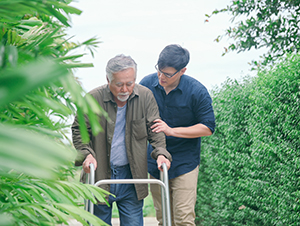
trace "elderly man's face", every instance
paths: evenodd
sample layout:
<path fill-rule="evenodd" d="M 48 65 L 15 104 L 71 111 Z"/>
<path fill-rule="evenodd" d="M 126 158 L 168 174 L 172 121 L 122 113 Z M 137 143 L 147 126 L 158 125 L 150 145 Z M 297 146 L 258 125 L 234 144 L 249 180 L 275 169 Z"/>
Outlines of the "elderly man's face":
<path fill-rule="evenodd" d="M 118 106 L 121 107 L 125 105 L 129 97 L 133 91 L 135 84 L 135 72 L 133 68 L 129 68 L 122 71 L 113 74 L 113 78 L 111 82 L 108 81 L 108 83 L 110 90 L 111 91 Z"/>

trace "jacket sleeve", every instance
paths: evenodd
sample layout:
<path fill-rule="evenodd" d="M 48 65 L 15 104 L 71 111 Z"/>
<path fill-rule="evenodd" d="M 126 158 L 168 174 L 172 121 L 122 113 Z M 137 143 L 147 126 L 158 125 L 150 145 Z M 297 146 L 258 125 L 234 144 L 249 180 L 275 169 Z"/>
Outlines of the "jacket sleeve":
<path fill-rule="evenodd" d="M 152 145 L 153 149 L 152 154 L 151 152 L 151 157 L 156 160 L 159 155 L 163 155 L 170 161 L 172 161 L 172 157 L 170 153 L 166 150 L 166 141 L 165 134 L 162 132 L 158 133 L 152 132 L 151 128 L 149 128 L 153 125 L 153 121 L 156 119 L 160 119 L 157 103 L 151 91 L 149 90 L 150 92 L 147 93 L 147 101 L 146 99 L 147 105 L 147 124 L 148 140 L 151 145 Z"/>
<path fill-rule="evenodd" d="M 73 144 L 76 149 L 78 152 L 75 162 L 75 166 L 80 166 L 88 155 L 91 154 L 95 157 L 95 153 L 92 147 L 91 141 L 90 142 L 85 144 L 85 143 L 82 142 L 79 126 L 77 115 L 76 116 L 73 123 L 71 128 L 72 132 L 72 136 Z M 86 125 L 87 125 L 88 132 L 90 139 L 91 140 L 91 129 L 87 116 L 85 116 Z"/>

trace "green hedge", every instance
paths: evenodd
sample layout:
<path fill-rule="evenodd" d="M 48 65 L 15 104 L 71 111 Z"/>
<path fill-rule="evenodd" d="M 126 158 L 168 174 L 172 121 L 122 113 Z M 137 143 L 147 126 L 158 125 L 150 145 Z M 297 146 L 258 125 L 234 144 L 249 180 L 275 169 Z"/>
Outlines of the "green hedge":
<path fill-rule="evenodd" d="M 244 77 L 240 82 L 228 79 L 220 88 L 215 88 L 212 92 L 213 103 L 216 117 L 217 128 L 214 135 L 203 139 L 198 187 L 198 194 L 196 208 L 197 225 L 209 226 L 226 225 L 300 225 L 300 109 L 300 56 L 296 55 L 289 57 L 270 70 L 260 71 L 256 77 Z"/>

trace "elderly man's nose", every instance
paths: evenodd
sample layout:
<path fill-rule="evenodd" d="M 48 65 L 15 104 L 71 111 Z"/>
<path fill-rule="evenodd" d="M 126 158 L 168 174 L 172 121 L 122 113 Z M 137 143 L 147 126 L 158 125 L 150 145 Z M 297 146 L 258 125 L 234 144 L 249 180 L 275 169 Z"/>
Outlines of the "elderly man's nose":
<path fill-rule="evenodd" d="M 128 90 L 126 85 L 124 84 L 121 88 L 121 89 L 123 92 L 127 92 L 127 90 Z"/>

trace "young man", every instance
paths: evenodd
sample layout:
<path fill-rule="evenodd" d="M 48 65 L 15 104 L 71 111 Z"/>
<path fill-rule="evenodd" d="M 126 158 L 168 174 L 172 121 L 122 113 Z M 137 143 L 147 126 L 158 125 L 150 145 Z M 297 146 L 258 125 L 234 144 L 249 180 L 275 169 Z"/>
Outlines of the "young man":
<path fill-rule="evenodd" d="M 109 122 L 103 117 L 99 120 L 104 131 L 96 136 L 92 136 L 88 121 L 86 122 L 89 130 L 90 140 L 89 144 L 82 144 L 81 139 L 77 116 L 72 126 L 73 143 L 76 149 L 81 153 L 83 157 L 81 161 L 77 161 L 76 165 L 82 165 L 84 172 L 90 173 L 89 164 L 92 163 L 96 166 L 95 179 L 97 181 L 103 179 L 147 179 L 147 139 L 153 148 L 151 155 L 154 159 L 156 166 L 160 169 L 162 162 L 166 163 L 167 167 L 170 168 L 171 155 L 166 151 L 165 137 L 163 133 L 152 132 L 150 128 L 154 120 L 160 119 L 158 108 L 152 92 L 144 86 L 135 84 L 136 78 L 136 64 L 130 56 L 118 55 L 107 62 L 106 73 L 108 84 L 98 87 L 89 93 L 97 100 L 100 105 L 108 114 L 111 120 Z M 144 184 L 123 184 L 119 185 L 106 185 L 102 187 L 117 196 L 115 197 L 109 196 L 109 203 L 111 204 L 115 201 L 119 211 L 121 225 L 139 226 L 143 225 L 143 200 L 148 194 L 148 186 Z M 111 214 L 112 208 L 104 204 L 99 204 L 94 206 L 94 214 L 111 226 Z"/>
<path fill-rule="evenodd" d="M 154 120 L 155 124 L 151 126 L 152 131 L 157 133 L 164 132 L 166 136 L 167 146 L 167 150 L 171 153 L 173 161 L 169 173 L 169 181 L 172 221 L 172 225 L 178 226 L 179 225 L 195 225 L 195 211 L 194 211 L 197 194 L 197 186 L 198 172 L 200 160 L 200 151 L 201 137 L 213 135 L 215 125 L 215 120 L 211 98 L 206 88 L 197 80 L 184 74 L 189 60 L 189 51 L 178 45 L 168 45 L 161 51 L 156 67 L 157 73 L 151 74 L 142 79 L 141 84 L 149 88 L 153 93 L 158 104 L 161 119 Z M 157 219 L 162 226 L 161 204 L 160 191 L 159 187 L 155 185 L 151 185 L 151 190 L 155 206 Z M 153 147 L 148 144 L 148 171 L 152 177 L 158 178 L 159 172 L 155 165 L 155 163 L 150 157 Z"/>

